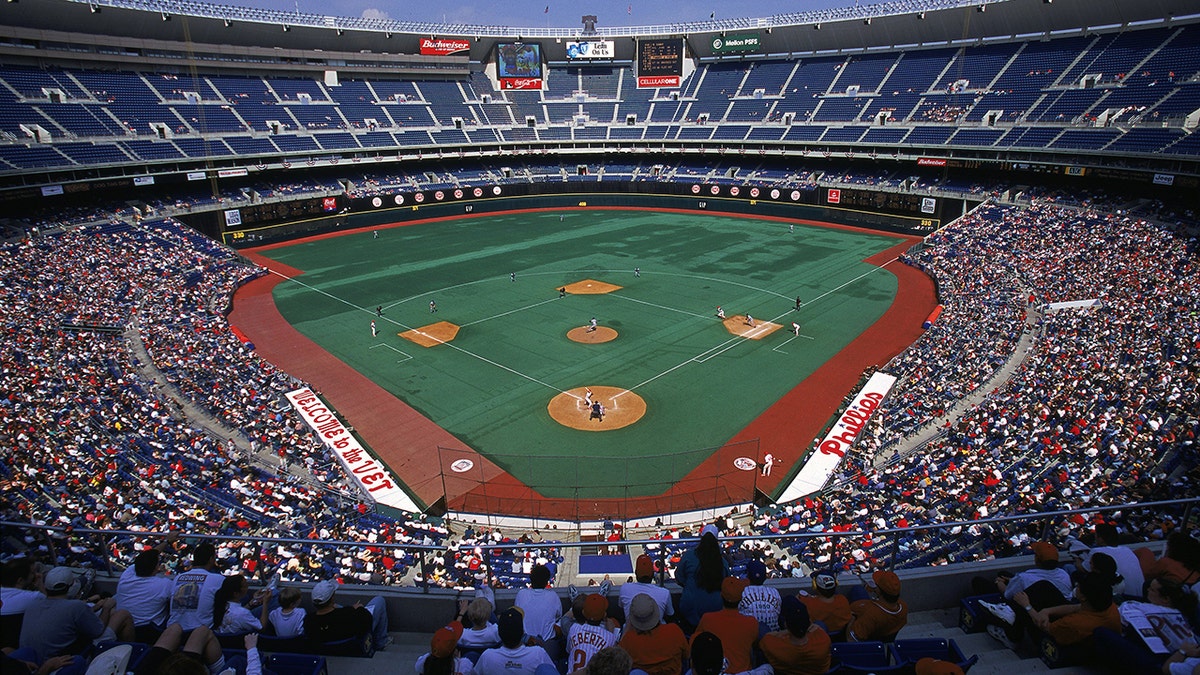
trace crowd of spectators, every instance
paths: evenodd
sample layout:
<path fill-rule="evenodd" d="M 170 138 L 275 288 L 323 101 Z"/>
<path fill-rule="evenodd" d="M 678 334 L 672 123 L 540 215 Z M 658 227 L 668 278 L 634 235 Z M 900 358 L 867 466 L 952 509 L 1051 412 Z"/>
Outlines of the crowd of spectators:
<path fill-rule="evenodd" d="M 465 588 L 485 579 L 498 586 L 521 585 L 533 565 L 561 562 L 554 544 L 480 528 L 454 538 L 438 524 L 383 518 L 359 506 L 342 471 L 279 397 L 300 383 L 254 356 L 253 349 L 230 334 L 223 312 L 235 287 L 260 273 L 228 251 L 169 221 L 143 221 L 137 228 L 121 224 L 85 228 L 7 245 L 2 250 L 5 325 L 13 346 L 4 371 L 3 431 L 7 444 L 5 513 L 23 520 L 73 525 L 155 528 L 169 524 L 190 531 L 441 545 L 447 547 L 415 576 L 410 556 L 371 549 L 326 550 L 280 547 L 257 560 L 247 546 L 223 545 L 221 555 L 249 574 L 277 569 L 294 580 L 336 573 L 356 582 L 418 583 Z M 1193 354 L 1196 348 L 1194 239 L 1128 215 L 1061 207 L 1044 200 L 1028 208 L 989 205 L 936 235 L 906 260 L 934 276 L 946 311 L 921 340 L 886 368 L 900 379 L 858 454 L 847 461 L 839 486 L 760 515 L 751 526 L 728 525 L 725 534 L 876 529 L 1129 501 L 1163 493 L 1194 467 L 1186 452 L 1196 433 Z M 742 542 L 726 550 L 739 572 L 750 559 L 761 560 L 770 576 L 791 576 L 819 566 L 866 572 L 895 551 L 903 564 L 918 565 L 999 555 L 1027 544 L 1024 534 L 972 525 L 948 547 L 931 535 L 868 539 L 838 548 L 826 540 L 777 549 L 762 542 Z M 282 473 L 252 462 L 237 445 L 210 437 L 180 420 L 158 386 L 142 376 L 120 332 L 132 325 L 170 385 L 232 429 L 251 450 L 281 458 Z M 1012 380 L 958 418 L 948 414 L 957 400 L 980 389 L 1012 356 L 1015 344 L 1026 331 L 1037 336 Z M 872 454 L 931 424 L 941 429 L 933 443 L 890 464 L 876 468 Z M 112 554 L 128 563 L 137 550 L 118 540 L 102 553 L 65 537 L 69 554 L 90 563 Z M 1092 308 L 1050 311 L 1049 302 L 1098 299 Z M 843 181 L 903 182 L 900 176 L 873 178 L 847 173 L 835 177 Z M 691 532 L 661 527 L 651 536 L 667 543 Z M 488 548 L 497 542 L 529 545 L 514 552 Z M 1128 522 L 1131 531 L 1154 530 L 1159 522 Z M 670 549 L 662 559 L 672 569 L 683 553 Z"/>

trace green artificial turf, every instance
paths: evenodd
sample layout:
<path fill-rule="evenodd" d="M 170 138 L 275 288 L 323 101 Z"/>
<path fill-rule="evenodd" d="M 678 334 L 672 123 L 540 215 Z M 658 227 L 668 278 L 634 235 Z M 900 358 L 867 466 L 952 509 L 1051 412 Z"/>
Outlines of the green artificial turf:
<path fill-rule="evenodd" d="M 275 300 L 284 317 L 305 335 L 546 496 L 585 498 L 658 494 L 685 474 L 879 318 L 892 302 L 897 286 L 894 275 L 861 261 L 897 243 L 894 238 L 843 229 L 813 227 L 744 218 L 630 210 L 553 210 L 424 223 L 323 239 L 310 240 L 264 253 L 305 273 L 276 287 Z M 546 404 L 560 391 L 587 385 L 630 388 L 648 403 L 647 416 L 628 428 L 598 433 L 569 429 L 551 420 Z M 730 316 L 745 313 L 786 327 L 759 341 L 733 337 L 714 315 L 717 304 Z M 442 320 L 462 326 L 454 342 L 425 349 L 395 334 Z M 594 317 L 620 334 L 613 342 L 589 345 L 568 341 L 565 333 Z M 590 278 L 623 287 L 613 294 L 557 296 L 559 286 Z M 791 311 L 797 294 L 807 302 L 800 312 Z M 794 318 L 803 325 L 800 338 L 789 330 Z M 380 337 L 371 337 L 370 320 L 376 319 Z M 440 312 L 430 315 L 429 300 L 436 300 Z M 378 305 L 385 307 L 382 320 L 373 315 Z"/>

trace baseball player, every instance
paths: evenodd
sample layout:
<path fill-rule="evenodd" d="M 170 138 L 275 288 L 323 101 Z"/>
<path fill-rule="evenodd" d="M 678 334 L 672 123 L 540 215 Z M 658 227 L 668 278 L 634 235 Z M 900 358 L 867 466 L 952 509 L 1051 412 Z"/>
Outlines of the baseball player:
<path fill-rule="evenodd" d="M 723 321 L 726 317 L 722 307 L 717 305 L 716 312 L 716 316 Z"/>
<path fill-rule="evenodd" d="M 597 330 L 598 323 L 596 318 L 592 317 L 590 320 L 589 325 L 587 332 L 593 332 Z"/>
<path fill-rule="evenodd" d="M 775 459 L 771 453 L 767 453 L 764 458 L 761 471 L 761 476 L 770 476 Z"/>
<path fill-rule="evenodd" d="M 598 401 L 593 401 L 591 405 L 591 412 L 588 420 L 594 419 L 598 420 L 602 423 L 604 414 L 604 406 Z"/>
<path fill-rule="evenodd" d="M 751 327 L 755 327 L 757 325 L 756 324 L 752 316 L 752 315 L 747 314 L 746 317 L 746 324 Z"/>
<path fill-rule="evenodd" d="M 430 312 L 431 313 L 436 313 L 438 310 L 437 305 L 435 301 L 431 300 L 429 304 Z"/>
<path fill-rule="evenodd" d="M 377 336 L 377 330 L 376 323 L 373 319 L 370 324 L 371 328 L 372 336 L 375 337 Z"/>
<path fill-rule="evenodd" d="M 593 392 L 589 388 L 585 388 L 585 396 L 584 400 L 587 407 L 591 409 L 593 402 L 593 398 L 592 400 Z"/>
<path fill-rule="evenodd" d="M 792 329 L 795 336 L 799 335 L 800 326 L 797 322 L 792 322 Z"/>

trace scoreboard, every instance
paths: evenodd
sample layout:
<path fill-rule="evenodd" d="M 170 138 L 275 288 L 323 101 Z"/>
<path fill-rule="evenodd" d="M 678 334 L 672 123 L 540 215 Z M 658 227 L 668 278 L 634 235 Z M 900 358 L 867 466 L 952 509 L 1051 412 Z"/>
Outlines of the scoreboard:
<path fill-rule="evenodd" d="M 684 38 L 655 38 L 639 40 L 637 46 L 637 88 L 678 88 L 681 84 L 683 72 L 684 46 Z"/>

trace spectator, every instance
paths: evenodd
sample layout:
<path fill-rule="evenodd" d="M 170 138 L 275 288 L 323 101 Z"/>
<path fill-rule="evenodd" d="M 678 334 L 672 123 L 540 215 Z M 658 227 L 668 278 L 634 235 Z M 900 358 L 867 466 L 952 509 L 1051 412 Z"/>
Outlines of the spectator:
<path fill-rule="evenodd" d="M 523 611 L 525 633 L 535 640 L 555 659 L 560 658 L 563 653 L 562 637 L 559 633 L 558 622 L 562 615 L 562 601 L 554 589 L 548 587 L 551 580 L 550 570 L 544 565 L 534 565 L 530 573 L 530 587 L 519 590 L 513 603 Z"/>
<path fill-rule="evenodd" d="M 634 667 L 652 675 L 681 675 L 683 662 L 688 653 L 688 643 L 681 629 L 675 623 L 663 623 L 661 607 L 656 599 L 642 592 L 633 598 L 626 614 L 627 619 L 626 628 L 618 644 L 631 655 Z"/>
<path fill-rule="evenodd" d="M 1005 603 L 980 602 L 980 604 L 1004 624 L 1008 639 L 1015 643 L 1019 641 L 1028 622 L 1024 620 L 1025 611 L 1019 611 L 1028 606 L 1038 611 L 1065 604 L 1072 593 L 1072 582 L 1068 573 L 1059 566 L 1059 554 L 1057 548 L 1045 541 L 1038 541 L 1032 545 L 1035 561 L 1035 567 L 1014 575 L 1006 571 L 999 572 L 995 580 L 995 588 L 1001 592 Z M 972 582 L 978 592 L 986 592 L 986 583 L 977 577 Z M 1019 603 L 1016 599 L 1017 593 L 1024 593 L 1028 601 Z"/>
<path fill-rule="evenodd" d="M 135 634 L 139 642 L 153 643 L 167 624 L 174 583 L 163 574 L 163 568 L 160 562 L 162 550 L 168 545 L 164 542 L 152 548 L 145 548 L 134 560 L 134 564 L 123 571 L 119 579 L 114 597 L 117 608 L 129 611 L 135 627 Z"/>
<path fill-rule="evenodd" d="M 485 650 L 480 656 L 476 664 L 475 671 L 480 675 L 531 675 L 543 664 L 554 667 L 553 661 L 542 646 L 535 644 L 531 645 L 525 644 L 524 614 L 519 607 L 512 607 L 499 614 L 497 625 L 502 644 L 498 647 Z"/>
<path fill-rule="evenodd" d="M 620 636 L 616 621 L 607 617 L 609 601 L 601 594 L 588 594 L 584 600 L 583 611 L 584 622 L 572 625 L 566 639 L 567 663 L 568 671 L 577 671 L 585 668 L 593 656 L 602 649 L 616 645 Z"/>
<path fill-rule="evenodd" d="M 1155 559 L 1152 551 L 1145 548 L 1138 549 L 1135 553 L 1139 559 L 1145 579 L 1163 578 L 1186 585 L 1191 585 L 1200 581 L 1200 542 L 1185 532 L 1174 532 L 1168 536 L 1166 551 L 1162 557 Z"/>
<path fill-rule="evenodd" d="M 699 632 L 693 638 L 691 646 L 691 668 L 688 675 L 724 675 L 728 673 L 732 675 L 736 672 L 729 669 L 720 638 L 709 632 Z M 748 671 L 742 671 L 750 675 L 772 675 L 772 668 L 768 663 Z"/>
<path fill-rule="evenodd" d="M 721 589 L 723 580 L 728 574 L 728 565 L 721 553 L 717 528 L 710 523 L 702 528 L 699 544 L 682 555 L 675 573 L 675 580 L 683 588 L 679 603 L 680 617 L 686 629 L 695 628 L 703 614 L 712 611 L 718 611 L 722 608 Z"/>
<path fill-rule="evenodd" d="M 629 607 L 634 597 L 643 593 L 656 600 L 660 608 L 660 615 L 665 622 L 666 617 L 673 616 L 674 606 L 670 592 L 665 588 L 654 584 L 655 566 L 654 560 L 649 555 L 641 554 L 635 561 L 635 581 L 626 583 L 621 586 L 619 592 L 619 600 L 622 616 L 628 616 Z"/>
<path fill-rule="evenodd" d="M 0 577 L 0 644 L 0 648 L 15 649 L 19 646 L 18 639 L 24 614 L 29 605 L 45 597 L 40 589 L 41 583 L 40 565 L 28 557 L 12 558 L 4 564 Z"/>
<path fill-rule="evenodd" d="M 297 637 L 303 634 L 305 618 L 307 614 L 306 610 L 298 606 L 302 598 L 302 594 L 299 588 L 289 586 L 281 589 L 279 598 L 280 606 L 269 611 L 268 616 L 268 622 L 263 628 L 270 628 L 274 635 L 281 638 L 290 638 Z"/>
<path fill-rule="evenodd" d="M 315 584 L 311 594 L 315 612 L 306 615 L 304 622 L 304 636 L 325 644 L 352 638 L 370 637 L 376 650 L 384 651 L 390 642 L 388 634 L 388 620 L 385 603 L 382 597 L 376 595 L 364 606 L 360 601 L 349 607 L 338 606 L 334 601 L 339 585 L 336 580 L 326 580 Z"/>
<path fill-rule="evenodd" d="M 1144 593 L 1145 580 L 1139 559 L 1133 550 L 1119 545 L 1119 535 L 1117 527 L 1113 523 L 1101 522 L 1094 525 L 1094 544 L 1090 551 L 1087 559 L 1082 559 L 1078 566 L 1085 571 L 1092 571 L 1091 557 L 1100 554 L 1108 555 L 1115 561 L 1118 574 L 1124 579 L 1123 595 L 1132 598 L 1142 598 Z"/>
<path fill-rule="evenodd" d="M 175 576 L 174 581 L 168 623 L 179 624 L 185 632 L 203 626 L 212 628 L 214 598 L 224 581 L 224 577 L 217 572 L 218 566 L 215 546 L 204 541 L 194 548 L 192 556 L 192 568 Z"/>
<path fill-rule="evenodd" d="M 890 641 L 907 622 L 908 607 L 900 598 L 901 584 L 895 572 L 880 570 L 873 573 L 874 588 L 868 591 L 870 597 L 856 601 L 851 604 L 851 617 L 846 629 L 846 636 L 848 641 L 856 642 L 877 640 Z"/>
<path fill-rule="evenodd" d="M 573 671 L 571 675 L 629 675 L 632 669 L 632 658 L 625 650 L 618 646 L 611 646 L 600 650 L 590 659 L 587 666 L 583 669 Z"/>
<path fill-rule="evenodd" d="M 221 647 L 216 637 L 208 627 L 202 626 L 186 632 L 179 624 L 170 624 L 163 631 L 150 649 L 139 663 L 134 675 L 158 675 L 162 673 L 198 672 L 221 673 L 225 668 L 225 661 Z M 252 660 L 248 652 L 246 661 L 258 661 L 256 653 Z M 185 666 L 189 663 L 199 667 L 190 669 Z"/>
<path fill-rule="evenodd" d="M 1101 628 L 1095 630 L 1095 646 L 1102 662 L 1115 672 L 1160 672 L 1169 655 L 1181 650 L 1192 650 L 1200 646 L 1189 618 L 1196 609 L 1196 596 L 1176 582 L 1153 578 L 1147 588 L 1146 601 L 1126 601 L 1117 607 L 1122 623 L 1126 628 L 1123 635 Z M 1136 636 L 1136 642 L 1124 635 Z"/>
<path fill-rule="evenodd" d="M 846 596 L 838 593 L 838 583 L 836 575 L 827 571 L 814 573 L 811 580 L 813 594 L 800 591 L 799 599 L 807 607 L 811 620 L 825 630 L 831 637 L 842 638 L 851 617 L 850 603 Z"/>
<path fill-rule="evenodd" d="M 786 629 L 766 634 L 761 641 L 761 649 L 766 660 L 773 668 L 776 675 L 821 675 L 830 669 L 832 643 L 827 633 L 811 621 L 806 605 L 798 597 L 790 595 L 782 600 L 782 621 Z"/>
<path fill-rule="evenodd" d="M 723 580 L 721 594 L 723 606 L 721 610 L 704 614 L 696 628 L 697 633 L 711 633 L 720 639 L 728 670 L 735 673 L 750 670 L 753 665 L 754 651 L 758 641 L 759 627 L 757 619 L 741 614 L 738 609 L 747 581 L 734 577 L 728 577 Z"/>
<path fill-rule="evenodd" d="M 462 623 L 455 621 L 435 631 L 430 642 L 430 651 L 417 658 L 415 665 L 415 672 L 419 675 L 471 675 L 473 671 L 473 665 L 469 659 L 460 657 L 459 642 L 464 630 Z"/>
<path fill-rule="evenodd" d="M 239 574 L 225 577 L 221 587 L 214 596 L 213 615 L 213 631 L 219 635 L 241 635 L 262 630 L 262 620 L 241 604 L 241 600 L 248 594 L 249 588 L 245 576 Z"/>
<path fill-rule="evenodd" d="M 114 609 L 115 604 L 111 598 L 96 601 L 93 606 L 77 598 L 79 583 L 73 570 L 65 567 L 56 567 L 46 574 L 44 583 L 45 595 L 27 606 L 19 638 L 20 652 L 33 655 L 30 660 L 40 665 L 52 657 L 64 654 L 82 654 L 95 641 L 133 640 L 133 625 L 128 611 Z"/>
<path fill-rule="evenodd" d="M 756 559 L 747 562 L 747 575 L 748 585 L 744 588 L 738 608 L 741 614 L 757 619 L 759 625 L 760 635 L 777 630 L 779 626 L 779 621 L 782 604 L 781 596 L 775 588 L 764 585 L 766 579 L 767 571 L 765 564 Z"/>
<path fill-rule="evenodd" d="M 497 624 L 492 622 L 493 605 L 486 597 L 475 597 L 466 608 L 465 614 L 468 624 L 458 642 L 462 650 L 480 651 L 501 645 Z"/>
<path fill-rule="evenodd" d="M 1075 645 L 1091 639 L 1094 629 L 1103 628 L 1119 633 L 1121 626 L 1120 614 L 1112 599 L 1112 589 L 1108 581 L 1094 574 L 1088 574 L 1075 585 L 1074 596 L 1079 605 L 1065 605 L 1045 610 L 1032 617 L 1036 625 L 1042 628 L 1061 646 Z M 1019 593 L 1016 601 L 1025 603 L 1024 607 L 1029 607 L 1023 593 Z M 1027 613 L 1033 614 L 1033 609 L 1026 609 Z"/>

